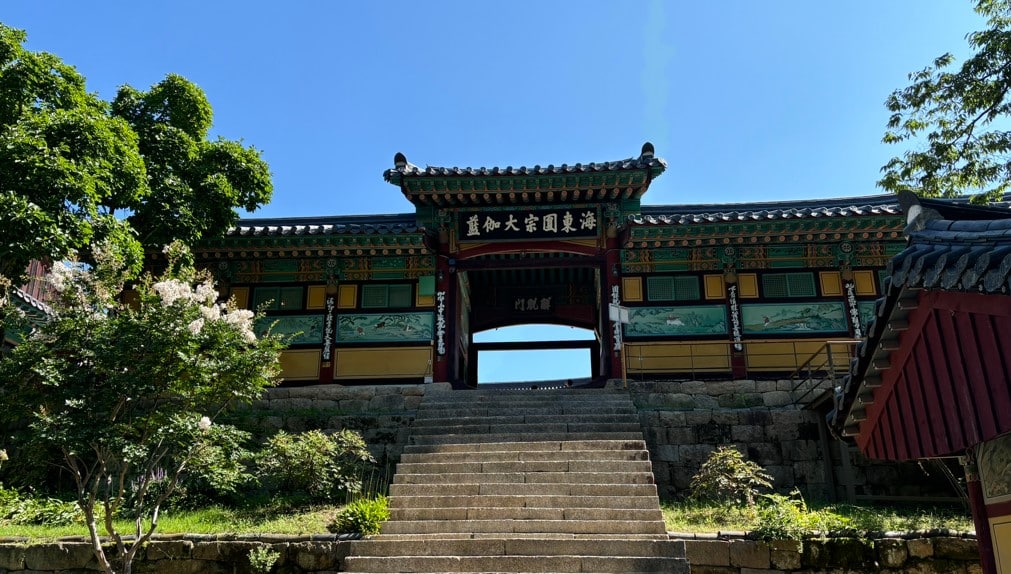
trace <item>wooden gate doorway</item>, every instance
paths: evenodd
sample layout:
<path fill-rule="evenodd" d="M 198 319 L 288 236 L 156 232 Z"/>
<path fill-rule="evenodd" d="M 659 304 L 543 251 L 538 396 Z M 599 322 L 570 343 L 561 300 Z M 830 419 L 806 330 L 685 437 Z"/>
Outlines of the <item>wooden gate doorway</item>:
<path fill-rule="evenodd" d="M 600 379 L 609 375 L 609 355 L 601 354 L 601 334 L 606 327 L 606 313 L 602 314 L 602 270 L 605 263 L 601 257 L 559 252 L 489 254 L 456 262 L 460 299 L 459 329 L 461 345 L 457 375 L 464 386 L 472 387 L 478 384 L 479 353 L 484 352 L 505 351 L 587 349 L 590 355 L 590 379 Z M 591 340 L 573 341 L 550 340 L 485 343 L 474 342 L 474 334 L 492 329 L 529 324 L 544 324 L 566 326 L 588 330 L 592 335 Z"/>

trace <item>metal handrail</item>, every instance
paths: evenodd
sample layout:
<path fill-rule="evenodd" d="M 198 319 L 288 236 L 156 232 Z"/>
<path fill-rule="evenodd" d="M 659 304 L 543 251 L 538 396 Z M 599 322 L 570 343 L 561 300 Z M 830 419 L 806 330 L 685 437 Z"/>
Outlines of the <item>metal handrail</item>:
<path fill-rule="evenodd" d="M 789 346 L 786 352 L 763 352 L 757 355 L 744 352 L 745 367 L 750 372 L 775 370 L 767 366 L 751 364 L 758 358 L 782 357 L 783 371 L 794 369 L 788 378 L 795 379 L 798 373 L 806 372 L 812 374 L 820 370 L 828 369 L 838 372 L 848 368 L 848 361 L 838 360 L 838 351 L 833 348 L 839 345 L 855 345 L 858 340 L 832 340 L 823 342 L 813 355 L 807 350 L 800 350 L 801 346 L 809 347 L 815 341 L 768 340 L 734 342 L 724 341 L 694 341 L 674 344 L 677 348 L 688 351 L 681 353 L 659 353 L 643 354 L 642 349 L 652 346 L 648 343 L 640 344 L 625 342 L 625 366 L 635 374 L 667 373 L 708 374 L 731 373 L 733 369 L 732 360 L 735 345 L 740 345 L 745 349 L 751 345 L 785 344 Z M 671 369 L 669 365 L 658 367 L 651 367 L 647 364 L 652 361 L 669 363 L 671 359 L 687 362 L 687 368 Z M 698 353 L 699 347 L 706 348 L 709 352 Z M 815 362 L 818 357 L 826 358 L 822 363 Z M 661 345 L 671 345 L 669 341 Z"/>
<path fill-rule="evenodd" d="M 790 379 L 796 381 L 792 388 L 792 393 L 795 397 L 794 404 L 798 403 L 816 390 L 822 390 L 826 388 L 834 388 L 840 381 L 837 375 L 849 372 L 850 361 L 855 355 L 855 347 L 861 341 L 854 339 L 827 341 L 801 365 L 791 374 Z M 833 346 L 849 346 L 845 353 L 846 361 L 837 361 Z M 796 394 L 805 384 L 809 383 L 806 391 L 800 395 Z M 826 380 L 829 384 L 825 384 Z"/>

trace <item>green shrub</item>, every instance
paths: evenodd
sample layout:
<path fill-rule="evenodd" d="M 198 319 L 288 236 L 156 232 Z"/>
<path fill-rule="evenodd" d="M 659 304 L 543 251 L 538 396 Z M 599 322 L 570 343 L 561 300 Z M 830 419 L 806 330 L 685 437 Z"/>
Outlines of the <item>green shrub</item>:
<path fill-rule="evenodd" d="M 273 568 L 280 556 L 279 552 L 271 550 L 269 546 L 261 545 L 250 550 L 248 557 L 250 565 L 252 571 L 261 574 L 268 574 Z"/>
<path fill-rule="evenodd" d="M 35 497 L 23 495 L 15 489 L 5 488 L 0 484 L 0 524 L 17 525 L 67 525 L 82 521 L 83 516 L 78 507 L 75 503 L 47 497 Z"/>
<path fill-rule="evenodd" d="M 811 530 L 808 510 L 804 501 L 798 491 L 794 490 L 790 496 L 775 494 L 762 495 L 762 499 L 758 506 L 756 526 L 751 530 L 751 534 L 756 537 L 767 540 L 777 539 L 786 540 L 800 540 L 803 535 Z"/>
<path fill-rule="evenodd" d="M 690 484 L 691 497 L 697 500 L 709 500 L 742 503 L 752 508 L 755 504 L 755 497 L 759 494 L 761 489 L 772 487 L 772 478 L 762 467 L 751 461 L 746 460 L 738 450 L 723 446 L 715 450 L 703 464 L 698 472 L 693 477 Z"/>
<path fill-rule="evenodd" d="M 356 432 L 346 429 L 332 435 L 315 430 L 293 435 L 281 431 L 271 438 L 257 456 L 256 460 L 259 476 L 266 487 L 287 493 L 303 493 L 315 501 L 330 501 L 359 492 L 362 488 L 362 478 L 375 462 L 361 436 Z"/>
<path fill-rule="evenodd" d="M 337 533 L 359 533 L 365 536 L 379 534 L 382 523 L 390 518 L 390 512 L 388 508 L 388 501 L 385 496 L 380 495 L 372 499 L 359 499 L 350 503 L 339 512 L 332 523 L 327 527 L 330 532 Z"/>

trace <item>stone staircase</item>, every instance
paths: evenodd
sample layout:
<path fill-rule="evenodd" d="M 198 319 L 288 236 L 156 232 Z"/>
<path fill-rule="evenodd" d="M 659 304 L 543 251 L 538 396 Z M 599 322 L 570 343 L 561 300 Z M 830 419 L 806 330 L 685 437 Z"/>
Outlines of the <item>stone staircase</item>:
<path fill-rule="evenodd" d="M 379 536 L 354 543 L 344 565 L 348 572 L 391 573 L 421 572 L 688 573 L 684 543 L 667 539 L 648 456 L 636 411 L 627 393 L 598 389 L 557 389 L 549 390 L 477 390 L 427 394 L 419 407 L 410 438 L 390 488 L 391 517 Z"/>

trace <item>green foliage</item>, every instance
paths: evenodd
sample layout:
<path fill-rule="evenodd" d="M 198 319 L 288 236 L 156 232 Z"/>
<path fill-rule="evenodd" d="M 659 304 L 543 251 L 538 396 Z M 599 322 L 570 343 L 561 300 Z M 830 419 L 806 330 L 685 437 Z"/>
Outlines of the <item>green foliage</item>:
<path fill-rule="evenodd" d="M 798 491 L 794 490 L 790 496 L 778 494 L 763 494 L 757 510 L 757 519 L 755 527 L 751 529 L 752 535 L 762 539 L 800 540 L 804 535 L 816 529 L 817 524 Z"/>
<path fill-rule="evenodd" d="M 109 116 L 107 104 L 86 90 L 83 76 L 51 54 L 31 52 L 25 49 L 26 33 L 0 24 L 0 220 L 5 222 L 0 234 L 0 273 L 19 280 L 30 259 L 64 259 L 77 250 L 87 250 L 89 245 L 112 236 L 123 243 L 123 249 L 134 253 L 133 259 L 139 261 L 140 245 L 133 236 L 119 231 L 124 224 L 113 216 L 114 210 L 137 205 L 148 195 L 147 177 L 136 134 L 123 119 Z"/>
<path fill-rule="evenodd" d="M 268 167 L 256 149 L 226 139 L 207 140 L 212 118 L 212 109 L 202 89 L 180 76 L 171 74 L 144 93 L 125 85 L 111 104 L 86 91 L 84 76 L 52 54 L 25 50 L 26 33 L 0 24 L 0 222 L 0 273 L 20 283 L 26 265 L 33 259 L 60 261 L 75 255 L 91 264 L 93 247 L 102 243 L 115 243 L 134 273 L 139 272 L 143 246 L 155 248 L 179 238 L 189 243 L 201 238 L 223 234 L 237 218 L 236 207 L 252 211 L 269 201 L 273 189 Z M 128 221 L 116 216 L 117 211 L 130 213 Z"/>
<path fill-rule="evenodd" d="M 746 460 L 738 450 L 730 447 L 719 447 L 709 457 L 693 477 L 690 484 L 691 498 L 698 500 L 713 500 L 734 502 L 754 506 L 755 498 L 762 488 L 772 488 L 772 477 L 754 462 Z"/>
<path fill-rule="evenodd" d="M 252 571 L 261 574 L 268 574 L 273 568 L 280 557 L 280 553 L 276 551 L 272 551 L 268 545 L 257 546 L 250 550 L 248 557 Z"/>
<path fill-rule="evenodd" d="M 918 147 L 892 159 L 882 168 L 883 176 L 877 185 L 894 192 L 907 190 L 925 196 L 957 196 L 968 192 L 979 193 L 978 199 L 996 199 L 1006 192 L 1011 181 L 1011 133 L 1005 129 L 1011 110 L 1011 76 L 1007 71 L 1011 64 L 1011 0 L 976 0 L 975 10 L 988 19 L 988 29 L 971 33 L 967 37 L 974 54 L 959 67 L 952 69 L 954 58 L 951 54 L 940 55 L 930 66 L 909 75 L 910 85 L 891 94 L 885 102 L 891 114 L 883 140 L 887 143 L 913 142 Z"/>
<path fill-rule="evenodd" d="M 337 533 L 359 533 L 365 536 L 375 535 L 379 533 L 383 522 L 390 518 L 390 512 L 388 508 L 388 501 L 385 496 L 380 495 L 375 498 L 369 499 L 364 498 L 353 501 L 343 508 L 336 516 L 333 522 L 327 527 L 330 532 Z"/>
<path fill-rule="evenodd" d="M 80 510 L 75 503 L 47 497 L 24 496 L 15 489 L 5 488 L 0 484 L 0 525 L 64 525 L 83 522 Z"/>
<path fill-rule="evenodd" d="M 51 278 L 57 294 L 52 303 L 56 315 L 0 360 L 0 403 L 4 404 L 0 424 L 30 421 L 20 444 L 25 451 L 35 444 L 61 452 L 60 466 L 73 479 L 77 501 L 93 538 L 98 539 L 100 519 L 106 534 L 114 539 L 118 560 L 126 565 L 157 527 L 159 511 L 193 468 L 211 484 L 234 489 L 240 469 L 230 462 L 232 450 L 244 436 L 213 421 L 221 411 L 237 403 L 249 403 L 278 380 L 281 343 L 275 335 L 258 339 L 253 331 L 254 313 L 215 303 L 219 294 L 209 279 L 182 265 L 170 265 L 178 274 L 143 278 L 127 305 L 119 301 L 125 275 L 121 254 L 98 250 L 94 270 L 56 264 Z M 112 520 L 122 511 L 138 515 L 133 531 L 138 543 L 127 546 Z M 170 258 L 185 258 L 185 249 L 177 245 L 168 250 Z M 104 571 L 113 572 L 102 550 L 95 550 Z"/>
<path fill-rule="evenodd" d="M 139 147 L 145 158 L 151 195 L 149 200 L 135 206 L 129 221 L 140 231 L 142 242 L 148 246 L 156 246 L 178 239 L 191 243 L 203 237 L 220 235 L 238 219 L 234 209 L 240 207 L 249 212 L 268 202 L 272 194 L 272 183 L 268 167 L 256 149 L 225 139 L 206 140 L 212 121 L 211 107 L 202 89 L 180 76 L 171 74 L 144 93 L 129 86 L 122 87 L 112 104 L 113 116 L 126 120 L 139 136 Z"/>
<path fill-rule="evenodd" d="M 341 499 L 362 489 L 362 478 L 375 462 L 362 438 L 357 432 L 345 429 L 333 435 L 315 430 L 293 435 L 280 431 L 270 439 L 256 457 L 259 475 L 264 484 L 274 490 L 289 493 L 302 493 L 315 501 L 328 501 Z"/>
<path fill-rule="evenodd" d="M 799 526 L 806 529 L 806 534 L 823 533 L 842 530 L 861 533 L 889 531 L 915 531 L 944 528 L 954 531 L 969 531 L 974 529 L 971 517 L 965 510 L 956 507 L 940 508 L 923 508 L 904 506 L 863 506 L 844 504 L 830 504 L 814 507 L 807 505 L 794 494 L 787 496 L 769 494 L 760 496 L 754 509 L 739 504 L 692 500 L 661 503 L 668 531 L 690 532 L 749 531 L 761 535 L 763 530 L 778 524 L 780 529 L 789 530 Z M 768 537 L 777 537 L 770 532 Z"/>

